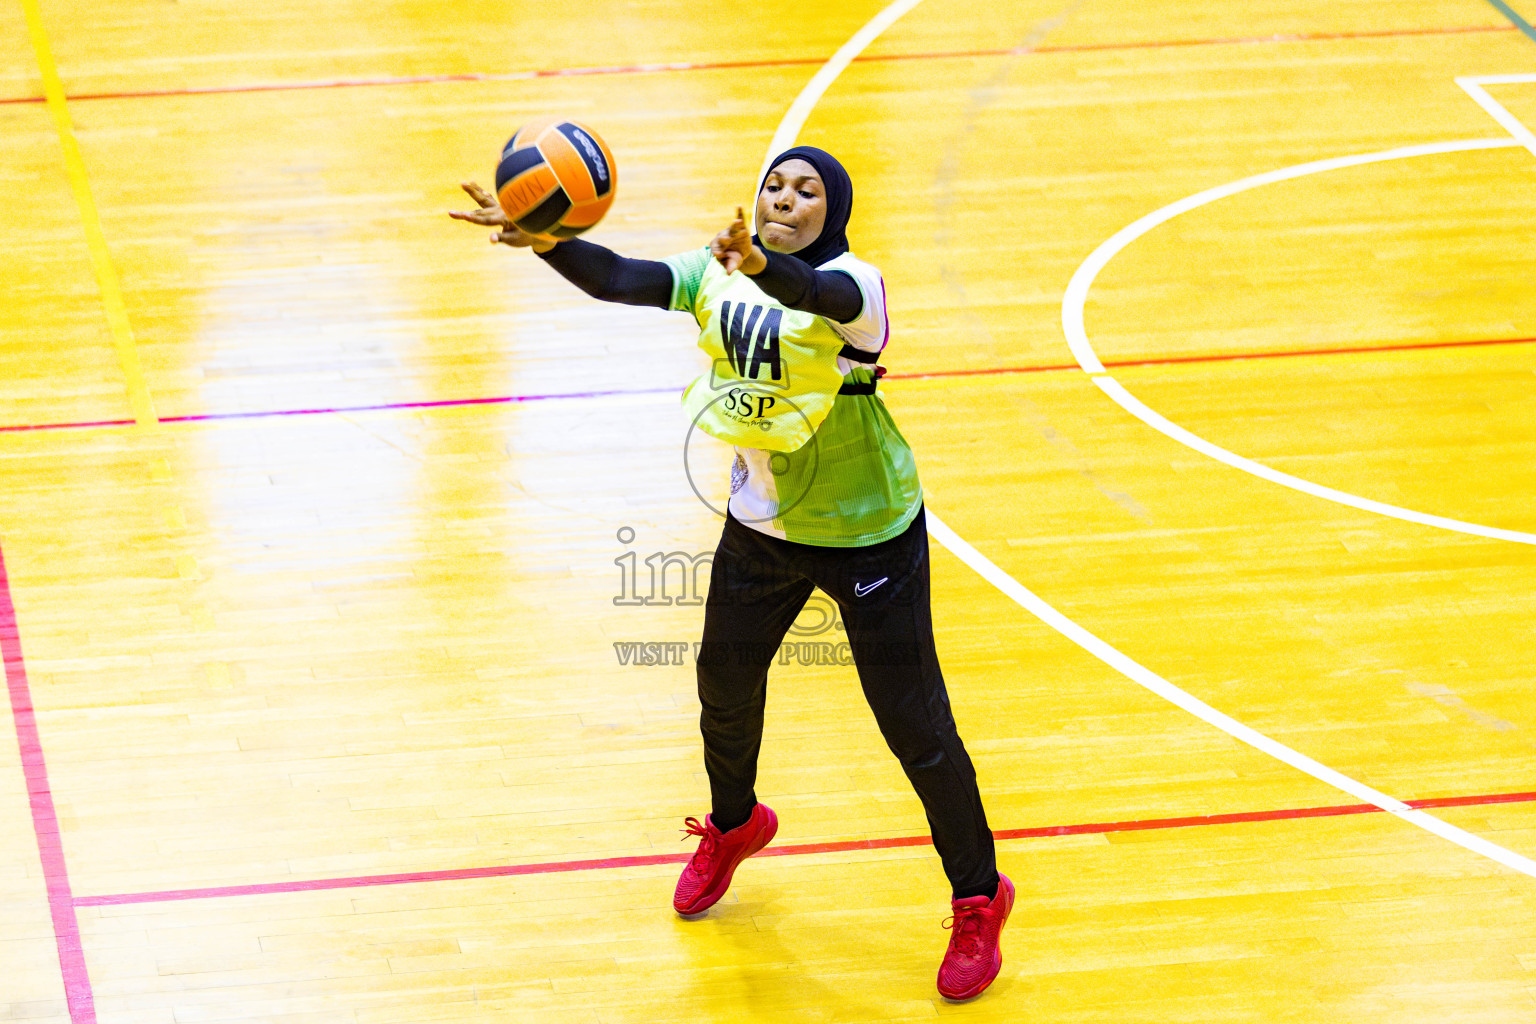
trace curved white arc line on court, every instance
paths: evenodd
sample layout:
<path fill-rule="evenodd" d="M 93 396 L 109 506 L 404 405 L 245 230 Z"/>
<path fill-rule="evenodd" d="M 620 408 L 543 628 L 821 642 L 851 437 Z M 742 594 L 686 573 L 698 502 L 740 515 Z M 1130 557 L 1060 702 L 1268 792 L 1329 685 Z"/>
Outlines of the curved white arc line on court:
<path fill-rule="evenodd" d="M 1121 674 L 1209 724 L 1307 774 L 1462 847 L 1529 876 L 1536 877 L 1536 862 L 1467 832 L 1352 779 L 1269 738 L 1181 690 L 1066 617 L 1004 572 L 927 509 L 926 522 L 931 535 L 972 569 L 1037 618 Z M 896 0 L 847 42 L 808 84 L 785 115 L 770 144 L 765 161 L 792 144 L 813 107 L 841 71 L 867 44 L 922 0 Z M 1465 148 L 1497 148 L 1474 144 Z"/>
<path fill-rule="evenodd" d="M 1107 375 L 1093 376 L 1094 383 L 1123 408 L 1167 436 L 1207 456 L 1271 482 L 1362 510 L 1455 532 L 1536 545 L 1536 535 L 1474 524 L 1406 509 L 1350 494 L 1298 478 L 1245 458 L 1211 443 L 1163 417 L 1129 393 L 1118 381 Z"/>
<path fill-rule="evenodd" d="M 1206 704 L 1161 677 L 1060 613 L 985 557 L 928 509 L 926 515 L 929 533 L 977 573 L 1041 621 L 1123 675 L 1176 706 L 1254 748 L 1302 772 L 1464 848 L 1526 875 L 1536 877 L 1536 862 L 1510 851 L 1369 787 L 1261 733 Z"/>
<path fill-rule="evenodd" d="M 918 5 L 923 0 L 896 0 L 876 15 L 844 43 L 817 72 L 797 96 L 785 114 L 772 138 L 756 181 L 761 182 L 769 170 L 768 163 L 773 156 L 793 146 L 805 122 L 830 85 L 865 48 L 899 19 Z"/>
<path fill-rule="evenodd" d="M 1084 324 L 1084 310 L 1090 286 L 1108 262 L 1134 240 L 1179 215 L 1212 202 L 1264 185 L 1330 170 L 1378 162 L 1451 152 L 1518 147 L 1523 143 L 1514 139 L 1476 139 L 1418 145 L 1317 161 L 1256 175 L 1197 193 L 1140 218 L 1102 243 L 1074 273 L 1062 301 L 1062 323 L 1067 342 L 1076 360 L 1106 394 L 1129 413 L 1170 438 L 1224 464 L 1294 490 L 1365 511 L 1459 533 L 1535 545 L 1536 534 L 1485 526 L 1420 512 L 1339 491 L 1270 468 L 1211 443 L 1173 423 L 1138 400 L 1108 374 L 1088 340 Z"/>
<path fill-rule="evenodd" d="M 1083 313 L 1089 289 L 1098 275 L 1111 259 L 1136 239 L 1175 217 L 1212 202 L 1264 185 L 1332 170 L 1377 162 L 1459 151 L 1517 147 L 1520 143 L 1506 137 L 1425 144 L 1309 162 L 1252 176 L 1199 192 L 1144 216 L 1117 232 L 1097 247 L 1074 273 L 1064 295 L 1062 310 L 1063 329 L 1072 353 L 1084 370 L 1092 375 L 1106 372 L 1086 336 Z"/>

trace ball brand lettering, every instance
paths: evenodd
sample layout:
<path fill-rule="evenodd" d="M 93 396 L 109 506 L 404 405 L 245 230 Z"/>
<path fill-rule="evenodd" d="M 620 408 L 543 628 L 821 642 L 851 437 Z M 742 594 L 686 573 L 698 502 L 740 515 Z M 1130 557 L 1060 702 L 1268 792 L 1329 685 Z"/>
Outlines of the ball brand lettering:
<path fill-rule="evenodd" d="M 727 302 L 721 304 L 720 322 L 723 346 L 732 369 L 742 378 L 758 380 L 765 363 L 769 371 L 768 379 L 779 381 L 783 379 L 780 351 L 780 334 L 783 310 L 752 305 L 749 314 L 747 304 Z"/>
<path fill-rule="evenodd" d="M 606 181 L 608 177 L 608 171 L 606 162 L 589 136 L 578 128 L 571 132 L 571 136 L 575 138 L 586 152 L 590 160 L 590 165 L 595 171 L 600 181 Z"/>

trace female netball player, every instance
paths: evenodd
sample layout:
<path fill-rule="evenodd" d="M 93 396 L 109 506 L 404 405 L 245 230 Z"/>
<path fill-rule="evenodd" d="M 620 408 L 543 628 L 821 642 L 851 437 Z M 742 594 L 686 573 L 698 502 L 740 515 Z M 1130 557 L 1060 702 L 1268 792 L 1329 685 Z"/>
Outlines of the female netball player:
<path fill-rule="evenodd" d="M 838 602 L 863 690 L 885 739 L 920 797 L 952 891 L 951 940 L 937 977 L 940 994 L 957 1001 L 978 996 L 1002 966 L 998 939 L 1015 897 L 1012 883 L 999 872 L 971 760 L 957 734 L 935 649 L 930 610 L 928 543 L 920 487 L 911 451 L 875 392 L 882 368 L 872 367 L 888 336 L 883 281 L 878 271 L 851 254 L 845 232 L 851 212 L 852 184 L 841 163 L 819 148 L 795 147 L 776 156 L 760 186 L 752 235 L 742 213 L 706 247 L 660 261 L 630 260 L 579 238 L 555 243 L 528 236 L 506 221 L 494 198 L 474 184 L 462 186 L 482 208 L 453 217 L 497 228 L 491 241 L 531 249 L 563 276 L 597 299 L 690 312 L 702 328 L 699 343 L 714 363 L 684 394 L 684 406 L 698 428 L 737 447 L 725 527 L 713 560 L 697 673 L 705 763 L 713 797 L 711 814 L 685 822 L 701 842 L 675 888 L 674 909 L 684 917 L 704 912 L 724 895 L 738 865 L 774 838 L 778 819 L 754 794 L 769 664 L 815 586 Z"/>

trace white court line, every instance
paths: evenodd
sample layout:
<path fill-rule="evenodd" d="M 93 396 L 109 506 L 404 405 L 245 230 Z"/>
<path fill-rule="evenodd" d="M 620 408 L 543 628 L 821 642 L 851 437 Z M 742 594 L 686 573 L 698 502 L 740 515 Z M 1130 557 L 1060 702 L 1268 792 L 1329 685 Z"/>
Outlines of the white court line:
<path fill-rule="evenodd" d="M 1137 238 L 1179 215 L 1198 207 L 1264 185 L 1346 167 L 1435 154 L 1515 147 L 1522 143 L 1513 139 L 1495 138 L 1432 143 L 1315 161 L 1259 174 L 1206 190 L 1154 211 L 1115 233 L 1092 252 L 1071 278 L 1062 301 L 1062 322 L 1068 345 L 1078 362 L 1105 394 L 1138 419 L 1174 440 L 1227 465 L 1297 491 L 1365 511 L 1423 525 L 1476 536 L 1536 545 L 1536 534 L 1481 525 L 1415 511 L 1336 490 L 1273 469 L 1219 447 L 1170 421 L 1139 401 L 1107 373 L 1087 337 L 1084 325 L 1084 308 L 1091 285 L 1108 262 Z"/>
<path fill-rule="evenodd" d="M 923 0 L 896 0 L 877 14 L 842 45 L 817 72 L 797 96 L 787 111 L 770 142 L 754 187 L 763 180 L 769 170 L 768 161 L 784 150 L 792 147 L 805 122 L 830 85 L 859 54 L 883 32 Z"/>
<path fill-rule="evenodd" d="M 1474 524 L 1406 509 L 1354 495 L 1298 478 L 1235 454 L 1212 443 L 1168 420 L 1133 396 L 1114 377 L 1104 374 L 1091 377 L 1095 384 L 1123 408 L 1172 439 L 1214 459 L 1274 483 L 1365 511 L 1461 533 L 1530 544 L 1536 543 L 1536 535 Z"/>
<path fill-rule="evenodd" d="M 1511 84 L 1536 82 L 1536 74 L 1512 74 L 1508 75 L 1468 76 L 1455 78 L 1456 83 L 1464 89 L 1472 99 L 1533 154 L 1536 155 L 1536 135 L 1483 88 L 1487 84 Z"/>
<path fill-rule="evenodd" d="M 1258 732 L 1193 697 L 1070 620 L 1008 575 L 947 526 L 930 508 L 925 514 L 930 534 L 977 573 L 1047 625 L 1128 678 L 1220 730 L 1309 775 L 1468 850 L 1527 875 L 1536 878 L 1536 862 L 1465 831 L 1360 783 Z M 896 0 L 849 40 L 805 87 L 785 115 L 773 137 L 765 161 L 792 145 L 810 112 L 838 74 L 867 44 L 922 0 Z M 836 62 L 836 73 L 825 73 Z"/>
<path fill-rule="evenodd" d="M 930 534 L 985 579 L 1047 625 L 1129 679 L 1198 718 L 1262 752 L 1298 770 L 1456 844 L 1529 876 L 1536 877 L 1536 862 L 1425 813 L 1353 779 L 1237 721 L 1172 684 L 1066 617 L 1003 571 L 941 521 L 930 509 L 926 515 Z"/>

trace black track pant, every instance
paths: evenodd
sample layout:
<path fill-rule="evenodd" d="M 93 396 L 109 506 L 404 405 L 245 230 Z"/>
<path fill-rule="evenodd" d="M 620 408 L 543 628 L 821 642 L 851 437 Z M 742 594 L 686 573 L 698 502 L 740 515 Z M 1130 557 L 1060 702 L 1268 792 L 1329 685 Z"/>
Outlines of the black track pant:
<path fill-rule="evenodd" d="M 986 820 L 972 764 L 956 730 L 935 649 L 931 622 L 928 541 L 923 511 L 901 535 L 868 547 L 840 548 L 798 544 L 767 536 L 728 517 L 712 566 L 698 674 L 706 769 L 711 783 L 713 821 L 730 826 L 745 822 L 757 800 L 754 790 L 763 729 L 767 673 L 781 643 L 816 586 L 839 605 L 862 687 L 884 738 L 900 762 L 925 809 L 934 842 L 956 898 L 992 894 L 998 882 L 993 839 Z"/>

